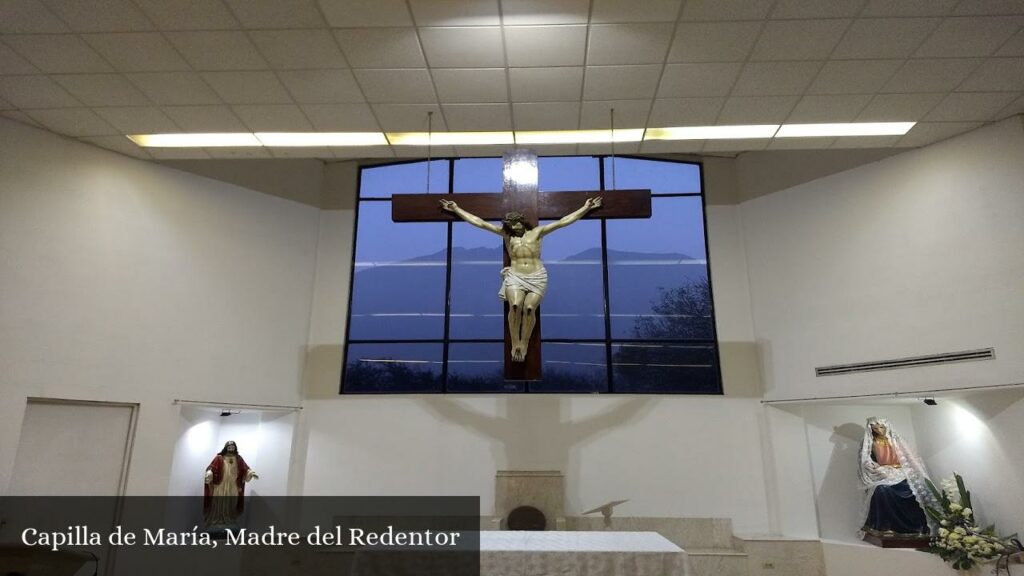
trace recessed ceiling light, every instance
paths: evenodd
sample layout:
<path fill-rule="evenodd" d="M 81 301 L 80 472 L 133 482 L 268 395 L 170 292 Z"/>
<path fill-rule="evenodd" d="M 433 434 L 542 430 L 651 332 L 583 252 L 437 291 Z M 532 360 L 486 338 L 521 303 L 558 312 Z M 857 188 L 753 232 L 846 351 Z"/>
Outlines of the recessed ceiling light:
<path fill-rule="evenodd" d="M 383 133 L 377 132 L 301 133 L 273 132 L 263 132 L 254 134 L 263 145 L 273 147 L 330 147 L 387 145 L 388 143 Z"/>
<path fill-rule="evenodd" d="M 740 139 L 771 138 L 780 126 L 776 124 L 771 125 L 734 125 L 712 126 L 696 126 L 653 128 L 648 128 L 644 140 L 691 140 L 714 139 Z"/>
<path fill-rule="evenodd" d="M 644 129 L 623 129 L 621 130 L 575 130 L 553 131 L 515 131 L 515 140 L 516 144 L 545 144 L 590 143 L 629 142 L 638 142 L 643 139 Z"/>
<path fill-rule="evenodd" d="M 236 147 L 258 147 L 263 145 L 253 133 L 177 133 L 175 134 L 155 134 L 127 135 L 131 140 L 141 147 Z"/>
<path fill-rule="evenodd" d="M 392 145 L 416 145 L 420 146 L 435 145 L 491 145 L 514 144 L 513 132 L 508 131 L 501 132 L 440 132 L 430 133 L 422 132 L 386 133 L 387 139 Z"/>
<path fill-rule="evenodd" d="M 807 124 L 783 124 L 775 136 L 780 137 L 817 137 L 840 136 L 870 136 L 901 135 L 905 134 L 914 126 L 916 122 L 865 122 L 861 123 L 829 123 Z"/>

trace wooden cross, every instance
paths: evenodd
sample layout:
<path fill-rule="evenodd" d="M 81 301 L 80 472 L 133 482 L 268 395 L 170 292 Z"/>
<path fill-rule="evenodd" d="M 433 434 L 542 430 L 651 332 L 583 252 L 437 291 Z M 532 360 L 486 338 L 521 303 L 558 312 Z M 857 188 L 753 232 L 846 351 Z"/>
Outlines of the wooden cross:
<path fill-rule="evenodd" d="M 503 155 L 503 193 L 413 194 L 397 194 L 392 196 L 392 219 L 396 222 L 441 222 L 460 221 L 456 215 L 442 210 L 440 200 L 454 200 L 463 209 L 486 220 L 497 221 L 502 220 L 507 212 L 516 211 L 525 215 L 532 225 L 536 226 L 540 220 L 556 220 L 580 208 L 588 197 L 600 195 L 604 205 L 585 217 L 603 219 L 626 218 L 646 218 L 651 216 L 651 190 L 578 191 L 566 192 L 538 192 L 537 155 L 530 150 L 515 150 Z M 504 340 L 504 376 L 506 380 L 541 380 L 540 311 L 536 310 L 537 318 L 524 362 L 512 362 L 511 357 L 511 340 L 507 322 L 507 306 L 506 302 Z M 569 290 L 573 287 L 552 285 L 550 290 Z M 503 250 L 506 267 L 510 262 L 507 251 Z M 496 276 L 495 284 L 501 280 Z"/>

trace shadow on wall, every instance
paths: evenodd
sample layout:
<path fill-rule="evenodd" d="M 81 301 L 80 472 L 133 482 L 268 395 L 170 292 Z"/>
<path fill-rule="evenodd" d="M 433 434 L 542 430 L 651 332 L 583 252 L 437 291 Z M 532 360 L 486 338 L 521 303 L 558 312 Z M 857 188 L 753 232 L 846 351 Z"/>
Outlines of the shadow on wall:
<path fill-rule="evenodd" d="M 863 425 L 847 423 L 835 427 L 829 440 L 833 445 L 830 460 L 817 497 L 818 518 L 822 538 L 846 541 L 857 541 L 856 533 L 862 518 L 849 518 L 852 510 L 862 510 L 864 491 L 858 477 L 859 453 L 865 430 Z M 841 530 L 834 527 L 836 523 L 825 519 L 844 519 L 842 525 L 846 528 Z"/>
<path fill-rule="evenodd" d="M 493 416 L 468 407 L 457 399 L 440 397 L 427 397 L 418 399 L 419 403 L 440 417 L 489 439 L 490 449 L 498 469 L 523 470 L 557 470 L 565 473 L 567 493 L 575 489 L 567 483 L 580 481 L 580 459 L 572 457 L 573 452 L 618 428 L 641 419 L 653 406 L 650 398 L 629 398 L 593 415 L 573 420 L 570 414 L 568 398 L 560 396 L 536 396 L 522 395 L 499 398 L 498 403 L 500 416 Z"/>

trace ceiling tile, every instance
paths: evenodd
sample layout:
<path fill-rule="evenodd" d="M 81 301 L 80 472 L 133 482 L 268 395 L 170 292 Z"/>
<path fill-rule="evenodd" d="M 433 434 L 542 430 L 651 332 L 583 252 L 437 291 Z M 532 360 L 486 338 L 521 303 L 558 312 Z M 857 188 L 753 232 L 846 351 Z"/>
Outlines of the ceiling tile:
<path fill-rule="evenodd" d="M 410 0 L 409 4 L 417 25 L 422 26 L 495 26 L 500 25 L 500 14 L 497 0 Z"/>
<path fill-rule="evenodd" d="M 42 128 L 42 126 L 24 112 L 19 110 L 8 110 L 0 112 L 0 117 L 6 118 L 26 125 L 38 128 Z"/>
<path fill-rule="evenodd" d="M 68 136 L 90 136 L 113 135 L 118 134 L 117 130 L 88 108 L 63 108 L 59 109 L 37 110 L 26 110 L 27 114 L 44 127 L 56 133 Z"/>
<path fill-rule="evenodd" d="M 700 152 L 704 146 L 706 141 L 702 140 L 649 140 L 641 143 L 641 152 L 650 154 L 667 153 L 695 154 Z"/>
<path fill-rule="evenodd" d="M 878 148 L 886 148 L 893 147 L 899 140 L 902 136 L 859 136 L 855 137 L 844 137 L 836 138 L 830 148 L 834 149 Z"/>
<path fill-rule="evenodd" d="M 876 122 L 917 121 L 924 117 L 931 109 L 943 99 L 943 94 L 925 93 L 918 94 L 888 94 L 876 95 L 868 105 L 857 117 L 857 121 L 864 122 Z"/>
<path fill-rule="evenodd" d="M 653 98 L 657 89 L 662 66 L 658 65 L 637 65 L 635 66 L 587 66 L 585 71 L 583 95 L 583 100 L 608 100 L 649 99 Z"/>
<path fill-rule="evenodd" d="M 433 131 L 444 131 L 448 130 L 439 106 L 435 104 L 373 104 L 372 107 L 383 131 L 388 132 L 428 132 L 428 113 L 433 111 L 433 117 L 430 123 Z"/>
<path fill-rule="evenodd" d="M 745 65 L 733 89 L 733 95 L 750 96 L 795 95 L 802 94 L 817 74 L 822 65 L 821 62 L 810 61 L 806 62 L 777 62 L 749 63 Z"/>
<path fill-rule="evenodd" d="M 330 150 L 336 159 L 357 158 L 390 158 L 396 156 L 390 146 L 366 146 L 364 147 L 335 147 Z"/>
<path fill-rule="evenodd" d="M 850 20 L 788 20 L 786 21 L 771 21 L 766 24 L 759 37 L 751 55 L 751 60 L 826 60 L 849 24 Z"/>
<path fill-rule="evenodd" d="M 865 0 L 779 0 L 770 16 L 775 19 L 800 19 L 823 18 L 840 18 L 857 16 L 865 4 Z"/>
<path fill-rule="evenodd" d="M 289 28 L 318 28 L 325 27 L 326 23 L 320 14 L 315 0 L 225 0 L 233 13 L 245 28 L 254 29 Z"/>
<path fill-rule="evenodd" d="M 45 33 L 60 33 L 69 31 L 68 27 L 38 0 L 6 0 L 0 3 L 0 33 L 7 34 L 30 33 L 34 34 Z"/>
<path fill-rule="evenodd" d="M 981 59 L 945 59 L 912 59 L 907 61 L 880 91 L 886 93 L 933 92 L 947 92 L 956 88 L 980 63 Z"/>
<path fill-rule="evenodd" d="M 919 48 L 914 54 L 915 57 L 972 57 L 989 56 L 1015 33 L 1019 30 L 1024 21 L 1022 17 L 998 16 L 1000 17 L 962 17 L 946 19 L 936 30 Z"/>
<path fill-rule="evenodd" d="M 909 56 L 942 21 L 938 18 L 883 18 L 879 19 L 859 19 L 854 21 L 834 51 L 832 58 L 845 59 L 904 58 Z"/>
<path fill-rule="evenodd" d="M 683 9 L 681 20 L 686 21 L 750 20 L 761 20 L 767 16 L 775 0 L 688 0 Z"/>
<path fill-rule="evenodd" d="M 506 72 L 504 68 L 493 68 L 491 69 L 432 69 L 432 75 L 437 92 L 438 100 L 444 103 L 493 103 L 508 102 L 509 95 L 506 79 Z"/>
<path fill-rule="evenodd" d="M 847 95 L 806 95 L 798 103 L 784 122 L 788 123 L 825 123 L 852 122 L 871 100 L 873 95 L 865 94 L 851 94 Z"/>
<path fill-rule="evenodd" d="M 210 156 L 205 149 L 199 148 L 148 148 L 147 150 L 154 159 L 158 160 L 202 159 L 209 159 Z"/>
<path fill-rule="evenodd" d="M 195 70 L 255 70 L 266 69 L 267 65 L 256 49 L 243 32 L 237 31 L 187 31 L 167 33 L 167 37 L 182 54 Z"/>
<path fill-rule="evenodd" d="M 266 148 L 260 147 L 213 147 L 205 149 L 211 158 L 232 159 L 271 158 L 271 154 Z"/>
<path fill-rule="evenodd" d="M 924 118 L 928 121 L 952 122 L 983 121 L 993 120 L 999 112 L 1016 99 L 1017 94 L 1005 92 L 989 93 L 970 93 L 951 93 Z"/>
<path fill-rule="evenodd" d="M 407 69 L 405 70 L 356 70 L 355 75 L 368 101 L 372 103 L 434 103 L 436 99 L 433 85 L 427 69 Z"/>
<path fill-rule="evenodd" d="M 530 25 L 572 24 L 587 23 L 589 14 L 589 0 L 503 0 L 501 4 L 503 16 L 503 23 L 507 26 Z"/>
<path fill-rule="evenodd" d="M 714 124 L 725 102 L 725 98 L 679 98 L 677 99 L 659 99 L 655 100 L 648 123 L 648 127 L 701 126 Z"/>
<path fill-rule="evenodd" d="M 157 73 L 139 73 L 127 75 L 128 79 L 156 104 L 165 105 L 196 105 L 221 103 L 220 98 L 198 74 L 190 72 L 159 72 Z"/>
<path fill-rule="evenodd" d="M 403 28 L 381 28 L 345 29 L 334 31 L 339 43 L 350 65 L 354 68 L 425 68 L 426 64 L 415 29 L 411 27 Z"/>
<path fill-rule="evenodd" d="M 836 139 L 832 137 L 813 138 L 815 137 L 803 137 L 801 138 L 781 138 L 773 139 L 768 145 L 767 150 L 801 150 L 824 149 L 830 148 Z"/>
<path fill-rule="evenodd" d="M 226 104 L 275 104 L 292 103 L 288 93 L 272 72 L 264 71 L 227 71 L 225 72 L 209 72 L 201 74 L 203 78 L 221 98 Z"/>
<path fill-rule="evenodd" d="M 364 101 L 364 96 L 350 70 L 310 70 L 308 71 L 282 71 L 277 74 L 293 97 L 296 103 L 303 104 L 317 104 L 356 103 Z"/>
<path fill-rule="evenodd" d="M 39 73 L 40 71 L 6 45 L 0 43 L 0 75 L 33 74 Z"/>
<path fill-rule="evenodd" d="M 755 21 L 746 22 L 708 22 L 680 23 L 677 29 L 668 58 L 668 62 L 741 62 L 746 60 L 756 39 L 763 23 Z"/>
<path fill-rule="evenodd" d="M 645 22 L 675 22 L 680 11 L 682 0 L 646 0 L 640 3 L 633 0 L 593 0 L 590 22 L 596 23 Z"/>
<path fill-rule="evenodd" d="M 272 69 L 304 69 L 347 68 L 348 64 L 329 31 L 322 29 L 313 30 L 279 30 L 253 31 L 249 33 L 249 37 Z"/>
<path fill-rule="evenodd" d="M 21 109 L 36 108 L 56 108 L 81 106 L 79 102 L 64 89 L 50 78 L 45 76 L 8 76 L 0 78 L 0 96 Z"/>
<path fill-rule="evenodd" d="M 674 25 L 670 23 L 631 23 L 625 24 L 595 25 L 590 27 L 589 44 L 587 55 L 587 63 L 591 65 L 624 64 L 660 64 L 664 61 L 672 37 Z"/>
<path fill-rule="evenodd" d="M 730 152 L 736 152 L 762 150 L 766 149 L 772 139 L 745 139 L 733 140 L 729 139 L 717 140 L 707 140 L 701 152 L 709 153 Z"/>
<path fill-rule="evenodd" d="M 799 96 L 756 96 L 752 97 L 731 97 L 727 99 L 719 115 L 716 124 L 727 125 L 780 124 L 787 118 L 799 99 Z"/>
<path fill-rule="evenodd" d="M 943 16 L 949 13 L 959 0 L 870 0 L 862 13 L 860 17 L 906 17 Z"/>
<path fill-rule="evenodd" d="M 111 74 L 91 74 L 87 75 L 57 75 L 52 78 L 86 106 L 141 106 L 151 104 L 150 100 L 122 76 Z"/>
<path fill-rule="evenodd" d="M 897 146 L 902 147 L 915 147 L 922 146 L 943 140 L 978 127 L 983 124 L 979 122 L 919 122 L 906 134 L 898 141 Z"/>
<path fill-rule="evenodd" d="M 413 22 L 405 1 L 401 0 L 319 0 L 319 4 L 328 22 L 329 26 L 337 28 L 347 27 L 410 26 Z"/>
<path fill-rule="evenodd" d="M 1024 114 L 1024 96 L 1021 96 L 1002 110 L 995 116 L 997 120 L 1006 118 L 1013 115 Z"/>
<path fill-rule="evenodd" d="M 42 71 L 48 73 L 78 73 L 113 72 L 111 66 L 78 36 L 67 34 L 56 35 L 40 34 L 38 35 L 20 35 L 4 36 L 3 41 L 20 55 Z"/>
<path fill-rule="evenodd" d="M 980 65 L 958 89 L 966 91 L 1019 91 L 1024 90 L 1024 58 L 990 58 Z"/>
<path fill-rule="evenodd" d="M 182 130 L 158 108 L 148 107 L 112 107 L 110 108 L 94 108 L 95 112 L 115 128 L 122 134 L 176 133 Z M 210 130 L 206 127 L 203 131 Z"/>
<path fill-rule="evenodd" d="M 582 65 L 584 61 L 587 30 L 586 26 L 533 26 L 529 27 L 505 27 L 506 48 L 509 66 L 514 67 L 564 66 Z"/>
<path fill-rule="evenodd" d="M 2 98 L 0 98 L 0 110 L 6 111 L 9 110 L 13 110 L 16 108 L 12 103 L 8 102 Z"/>
<path fill-rule="evenodd" d="M 562 101 L 579 100 L 582 93 L 583 67 L 553 67 L 551 68 L 510 68 L 509 77 L 512 101 L 519 102 Z"/>
<path fill-rule="evenodd" d="M 234 111 L 246 125 L 249 131 L 256 132 L 300 132 L 311 131 L 313 127 L 300 108 L 294 105 L 242 105 L 233 107 Z"/>
<path fill-rule="evenodd" d="M 997 51 L 997 55 L 1002 56 L 1024 56 L 1024 28 L 1023 28 L 1009 40 Z"/>
<path fill-rule="evenodd" d="M 80 137 L 79 140 L 93 145 L 102 148 L 133 157 L 143 159 L 150 159 L 151 155 L 147 152 L 145 148 L 139 147 L 123 135 L 112 135 L 108 136 L 94 136 Z"/>
<path fill-rule="evenodd" d="M 510 106 L 507 104 L 443 104 L 444 114 L 450 131 L 502 131 L 511 130 L 512 126 Z"/>
<path fill-rule="evenodd" d="M 505 65 L 505 59 L 501 29 L 497 27 L 466 27 L 462 28 L 422 28 L 419 32 L 423 48 L 430 66 L 451 68 L 466 67 L 500 67 Z M 473 46 L 472 50 L 466 47 Z"/>
<path fill-rule="evenodd" d="M 73 31 L 81 33 L 90 32 L 119 32 L 152 30 L 153 26 L 140 9 L 128 0 L 45 0 L 49 7 L 58 17 L 70 26 Z"/>
<path fill-rule="evenodd" d="M 135 33 L 116 33 L 83 35 L 84 40 L 119 71 L 129 72 L 185 71 L 189 69 L 188 65 L 169 42 L 158 32 L 137 32 Z"/>
<path fill-rule="evenodd" d="M 614 109 L 614 129 L 642 128 L 646 126 L 648 114 L 652 103 L 650 99 L 637 100 L 584 101 L 582 105 L 582 112 L 580 118 L 580 129 L 609 129 L 611 125 L 611 110 Z"/>
<path fill-rule="evenodd" d="M 246 127 L 234 112 L 227 106 L 214 105 L 212 106 L 175 106 L 163 107 L 162 111 L 183 131 L 188 132 L 240 132 L 247 131 Z"/>
<path fill-rule="evenodd" d="M 666 65 L 658 92 L 658 98 L 685 97 L 710 97 L 727 95 L 732 87 L 741 69 L 742 64 L 736 63 L 703 63 L 699 64 L 672 64 Z"/>
<path fill-rule="evenodd" d="M 1002 15 L 1015 14 L 1019 15 L 1024 14 L 1024 1 L 1020 0 L 962 0 L 956 7 L 952 14 L 959 15 Z"/>
<path fill-rule="evenodd" d="M 160 30 L 220 30 L 237 28 L 239 24 L 224 4 L 219 0 L 134 0 Z"/>
<path fill-rule="evenodd" d="M 306 116 L 312 123 L 315 130 L 327 132 L 342 132 L 346 131 L 365 132 L 373 132 L 381 130 L 369 105 L 364 103 L 352 103 L 348 104 L 318 104 L 300 105 Z"/>
<path fill-rule="evenodd" d="M 577 100 L 570 102 L 525 102 L 513 104 L 514 126 L 515 130 L 574 130 L 579 128 L 580 104 Z"/>
<path fill-rule="evenodd" d="M 836 61 L 832 60 L 826 63 L 807 91 L 810 94 L 873 94 L 881 88 L 902 64 L 902 60 L 870 60 Z"/>

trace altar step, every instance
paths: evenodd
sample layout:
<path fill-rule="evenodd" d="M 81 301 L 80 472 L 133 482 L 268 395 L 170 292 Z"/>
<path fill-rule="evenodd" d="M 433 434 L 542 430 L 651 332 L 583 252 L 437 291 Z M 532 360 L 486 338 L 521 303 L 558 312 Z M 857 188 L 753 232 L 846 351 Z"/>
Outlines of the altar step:
<path fill-rule="evenodd" d="M 692 576 L 749 576 L 748 553 L 729 548 L 687 548 Z"/>

